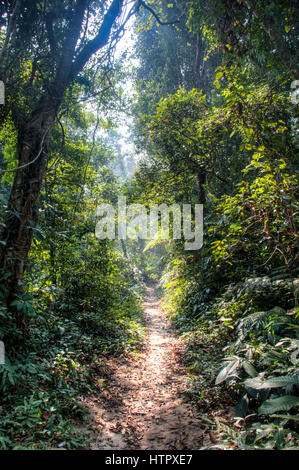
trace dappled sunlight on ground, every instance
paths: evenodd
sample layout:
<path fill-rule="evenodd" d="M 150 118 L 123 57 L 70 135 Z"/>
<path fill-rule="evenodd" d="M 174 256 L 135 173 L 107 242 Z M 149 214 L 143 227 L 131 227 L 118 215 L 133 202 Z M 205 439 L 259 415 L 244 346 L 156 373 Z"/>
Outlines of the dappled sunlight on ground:
<path fill-rule="evenodd" d="M 184 396 L 187 378 L 186 371 L 180 360 L 180 356 L 183 345 L 181 341 L 175 334 L 165 313 L 161 309 L 153 288 L 147 287 L 148 295 L 144 307 L 144 316 L 148 334 L 145 350 L 139 354 L 133 353 L 127 361 L 122 358 L 110 360 L 106 364 L 111 376 L 105 381 L 108 385 L 99 388 L 99 396 L 87 400 L 88 407 L 91 412 L 92 420 L 91 426 L 94 433 L 91 449 L 114 449 L 171 450 L 198 449 L 202 441 L 202 432 L 199 418 L 191 405 Z"/>

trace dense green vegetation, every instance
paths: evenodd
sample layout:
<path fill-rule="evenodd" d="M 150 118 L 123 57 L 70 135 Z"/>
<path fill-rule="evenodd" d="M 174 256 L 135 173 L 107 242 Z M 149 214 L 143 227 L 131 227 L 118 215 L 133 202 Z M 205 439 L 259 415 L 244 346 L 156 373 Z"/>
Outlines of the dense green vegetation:
<path fill-rule="evenodd" d="M 186 364 L 190 377 L 190 395 L 214 433 L 217 449 L 290 449 L 298 447 L 298 350 L 299 346 L 297 201 L 298 105 L 295 90 L 298 68 L 296 52 L 296 4 L 292 1 L 193 0 L 103 1 L 53 1 L 13 1 L 0 4 L 0 78 L 5 84 L 5 104 L 0 106 L 1 235 L 0 240 L 0 339 L 6 346 L 5 364 L 0 365 L 0 444 L 3 449 L 51 448 L 65 442 L 68 448 L 85 448 L 89 436 L 77 426 L 85 412 L 77 398 L 94 390 L 93 376 L 105 357 L 139 348 L 145 333 L 140 310 L 146 281 L 158 281 L 162 304 L 186 342 Z M 204 243 L 201 250 L 186 251 L 182 240 L 99 240 L 95 239 L 96 209 L 101 202 L 117 205 L 117 197 L 122 194 L 132 203 L 204 204 Z M 118 178 L 112 169 L 124 166 L 124 154 L 117 141 L 124 112 L 133 120 L 132 132 L 139 161 L 132 176 Z M 135 42 L 130 51 L 138 60 L 132 72 L 128 53 L 115 54 L 128 20 L 134 17 Z M 133 97 L 126 87 L 128 79 L 134 87 Z"/>
<path fill-rule="evenodd" d="M 141 58 L 141 66 L 137 73 L 138 92 L 135 109 L 139 116 L 135 130 L 138 147 L 147 151 L 147 157 L 134 175 L 129 191 L 135 200 L 176 203 L 197 202 L 204 204 L 204 244 L 199 253 L 184 251 L 182 243 L 164 242 L 164 253 L 160 245 L 149 269 L 158 278 L 162 271 L 163 303 L 186 340 L 188 349 L 186 358 L 192 382 L 190 393 L 213 428 L 219 441 L 215 448 L 253 449 L 258 448 L 294 448 L 298 443 L 296 436 L 298 401 L 296 391 L 298 384 L 298 311 L 297 244 L 296 226 L 298 219 L 296 168 L 298 106 L 290 101 L 291 82 L 296 75 L 295 34 L 295 5 L 290 2 L 194 2 L 184 8 L 183 2 L 163 3 L 166 17 L 170 19 L 182 12 L 180 23 L 174 26 L 161 27 L 145 15 L 138 28 L 142 30 L 137 40 L 137 52 Z M 235 418 L 218 417 L 220 407 L 227 409 L 232 397 L 236 405 Z M 153 51 L 150 44 L 154 39 L 158 51 Z M 200 53 L 200 67 L 195 61 Z M 273 35 L 267 27 L 271 24 Z"/>
<path fill-rule="evenodd" d="M 2 449 L 55 448 L 59 443 L 68 448 L 84 447 L 88 436 L 77 429 L 76 422 L 85 412 L 77 398 L 94 390 L 93 375 L 101 369 L 104 358 L 108 355 L 136 349 L 142 340 L 144 331 L 140 314 L 140 302 L 143 289 L 141 280 L 118 246 L 108 240 L 98 241 L 94 235 L 96 209 L 99 203 L 115 201 L 119 192 L 119 183 L 111 170 L 116 158 L 113 148 L 101 134 L 115 131 L 115 117 L 122 102 L 121 93 L 125 73 L 118 62 L 111 62 L 112 45 L 68 86 L 43 150 L 47 162 L 39 193 L 38 202 L 33 205 L 36 189 L 33 177 L 42 170 L 34 168 L 35 163 L 22 163 L 21 134 L 42 111 L 42 103 L 61 70 L 63 40 L 67 46 L 74 32 L 66 22 L 84 2 L 70 2 L 66 9 L 60 7 L 60 2 L 31 2 L 15 2 L 16 14 L 10 2 L 1 5 L 2 25 L 8 28 L 6 12 L 14 28 L 9 39 L 7 28 L 1 34 L 1 45 L 5 44 L 7 37 L 9 50 L 2 49 L 2 79 L 5 83 L 6 103 L 1 106 L 1 243 L 2 249 L 0 329 L 6 352 L 5 364 L 1 366 L 1 386 L 0 441 Z M 92 10 L 86 13 L 81 27 L 86 27 L 87 21 L 105 21 L 103 2 L 93 2 Z M 14 194 L 18 178 L 25 179 L 29 185 L 28 191 L 22 186 L 21 202 Z M 15 268 L 19 266 L 23 259 L 26 269 L 11 292 L 11 288 L 15 281 Z M 15 225 L 14 232 L 19 237 L 16 243 L 9 233 L 11 225 L 20 221 L 26 233 Z M 29 236 L 31 240 L 30 253 L 24 256 Z M 94 36 L 97 27 L 94 23 L 88 37 Z M 81 52 L 87 43 L 85 36 L 80 43 Z M 43 129 L 34 129 L 31 134 L 43 134 Z M 55 40 L 57 48 L 53 51 L 50 43 Z M 8 247 L 11 252 L 5 262 Z"/>

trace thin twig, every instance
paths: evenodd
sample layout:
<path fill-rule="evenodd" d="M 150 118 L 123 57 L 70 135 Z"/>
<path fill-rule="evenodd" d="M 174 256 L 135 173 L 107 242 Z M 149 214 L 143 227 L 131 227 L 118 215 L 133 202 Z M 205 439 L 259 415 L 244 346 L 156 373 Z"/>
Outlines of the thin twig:
<path fill-rule="evenodd" d="M 12 169 L 2 170 L 0 170 L 0 173 L 4 174 L 2 173 L 14 172 L 29 166 L 30 165 L 37 161 L 41 154 L 43 149 L 43 144 L 46 136 L 49 131 L 49 129 L 47 129 L 42 139 L 40 149 L 37 155 L 34 159 L 27 163 L 19 166 Z"/>

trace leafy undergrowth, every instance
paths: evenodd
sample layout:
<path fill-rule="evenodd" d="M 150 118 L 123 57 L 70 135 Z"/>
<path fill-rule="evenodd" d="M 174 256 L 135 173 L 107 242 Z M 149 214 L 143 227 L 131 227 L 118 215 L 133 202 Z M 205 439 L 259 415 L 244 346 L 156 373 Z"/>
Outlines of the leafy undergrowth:
<path fill-rule="evenodd" d="M 221 295 L 206 303 L 200 304 L 199 299 L 200 295 L 195 296 L 195 284 L 176 281 L 171 289 L 165 294 L 165 304 L 170 311 L 174 324 L 185 339 L 187 352 L 186 357 L 190 379 L 189 395 L 197 404 L 215 442 L 213 446 L 210 441 L 204 448 L 252 450 L 257 449 L 298 449 L 298 413 L 299 401 L 298 394 L 299 376 L 298 361 L 299 341 L 298 337 L 299 319 L 299 310 L 291 307 L 294 291 L 298 289 L 299 281 L 274 280 L 267 277 L 255 277 L 236 284 L 231 284 L 224 288 Z"/>
<path fill-rule="evenodd" d="M 64 289 L 51 285 L 36 290 L 35 286 L 31 286 L 31 293 L 21 297 L 16 302 L 16 307 L 25 317 L 28 322 L 26 338 L 11 316 L 7 323 L 7 312 L 1 311 L 0 318 L 4 320 L 1 330 L 4 336 L 6 352 L 5 365 L 1 365 L 0 445 L 1 449 L 16 449 L 87 448 L 89 435 L 80 424 L 87 412 L 79 402 L 79 395 L 92 393 L 93 376 L 102 366 L 102 361 L 109 355 L 124 353 L 138 349 L 143 340 L 144 334 L 140 308 L 143 292 L 143 287 L 124 260 L 116 257 L 114 267 L 100 279 L 95 277 L 96 264 L 94 253 L 90 257 L 93 267 L 88 276 L 74 275 L 69 271 L 69 283 Z M 104 281 L 106 286 L 105 293 L 106 299 L 102 298 Z M 22 342 L 22 348 L 16 346 Z M 97 269 L 98 277 L 101 270 Z"/>

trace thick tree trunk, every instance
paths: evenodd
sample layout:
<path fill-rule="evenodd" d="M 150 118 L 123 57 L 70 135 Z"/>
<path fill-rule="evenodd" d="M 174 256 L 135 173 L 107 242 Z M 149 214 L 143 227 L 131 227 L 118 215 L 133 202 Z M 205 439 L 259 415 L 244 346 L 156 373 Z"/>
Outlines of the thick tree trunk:
<path fill-rule="evenodd" d="M 197 35 L 196 50 L 196 54 L 194 67 L 195 79 L 195 87 L 199 89 L 197 90 L 201 90 L 205 91 L 205 62 L 203 61 L 204 51 L 204 47 L 202 38 L 201 33 L 198 33 Z"/>
<path fill-rule="evenodd" d="M 38 200 L 47 166 L 47 145 L 51 130 L 66 90 L 72 81 L 82 70 L 92 55 L 107 44 L 114 24 L 123 7 L 123 0 L 113 0 L 104 17 L 97 35 L 87 43 L 76 57 L 76 46 L 79 39 L 85 12 L 88 4 L 87 0 L 77 0 L 74 9 L 72 20 L 66 28 L 66 36 L 62 53 L 58 64 L 56 77 L 40 100 L 39 104 L 27 121 L 18 132 L 19 163 L 9 201 L 0 246 L 0 276 L 5 275 L 5 292 L 2 300 L 5 306 L 9 306 L 21 287 L 27 260 L 32 241 L 33 232 L 38 220 Z"/>
<path fill-rule="evenodd" d="M 21 285 L 32 240 L 33 232 L 38 220 L 38 199 L 47 166 L 47 146 L 49 135 L 55 119 L 60 100 L 56 100 L 55 105 L 50 97 L 46 96 L 40 103 L 38 107 L 32 114 L 30 118 L 20 131 L 18 144 L 19 152 L 19 168 L 16 172 L 15 179 L 12 187 L 1 239 L 3 243 L 0 249 L 0 269 L 4 271 L 8 277 L 6 281 L 6 290 L 4 296 L 4 303 L 7 307 L 13 300 Z"/>

